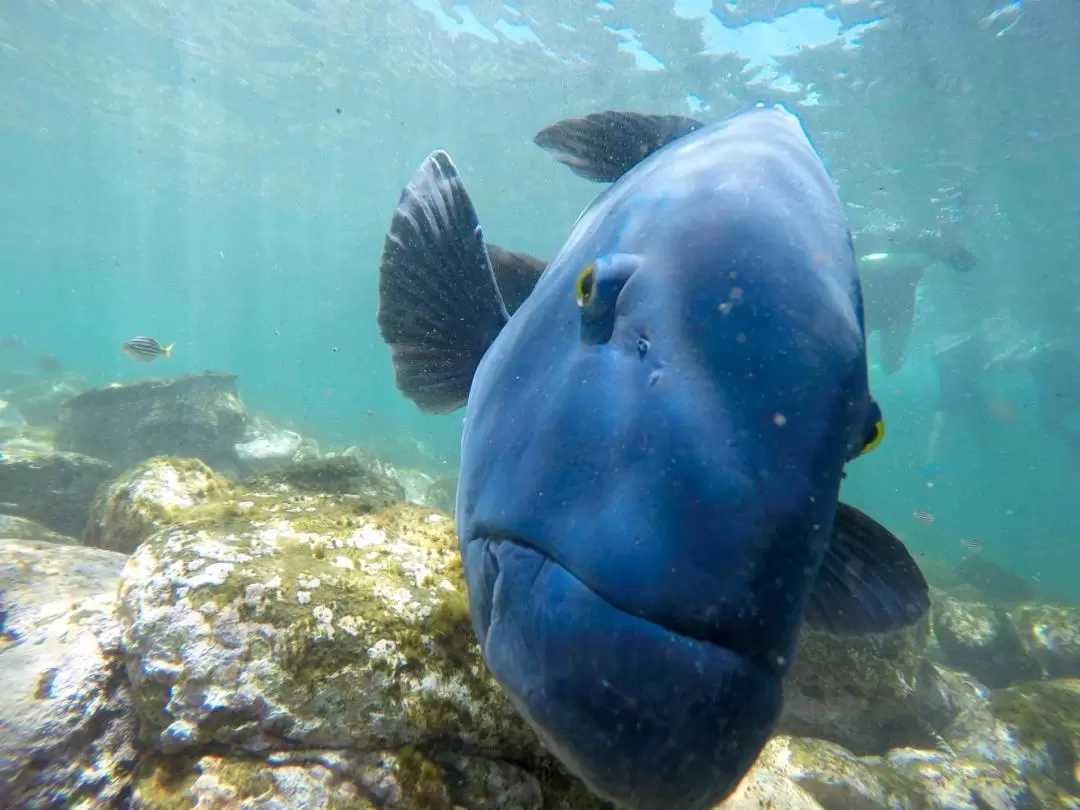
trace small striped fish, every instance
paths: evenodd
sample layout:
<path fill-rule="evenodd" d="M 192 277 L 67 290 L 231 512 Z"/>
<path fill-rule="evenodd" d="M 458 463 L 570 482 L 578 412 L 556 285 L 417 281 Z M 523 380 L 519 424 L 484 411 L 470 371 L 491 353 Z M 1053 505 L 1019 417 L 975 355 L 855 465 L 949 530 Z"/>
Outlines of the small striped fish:
<path fill-rule="evenodd" d="M 160 355 L 170 359 L 174 344 L 170 344 L 163 347 L 152 337 L 138 336 L 123 344 L 122 350 L 129 358 L 142 362 L 152 362 Z"/>
<path fill-rule="evenodd" d="M 928 524 L 933 524 L 936 520 L 935 516 L 928 510 L 922 509 L 918 509 L 913 512 L 914 519 L 920 522 Z"/>
<path fill-rule="evenodd" d="M 960 544 L 969 554 L 980 554 L 983 550 L 983 545 L 977 540 L 969 538 L 964 538 L 960 540 Z"/>

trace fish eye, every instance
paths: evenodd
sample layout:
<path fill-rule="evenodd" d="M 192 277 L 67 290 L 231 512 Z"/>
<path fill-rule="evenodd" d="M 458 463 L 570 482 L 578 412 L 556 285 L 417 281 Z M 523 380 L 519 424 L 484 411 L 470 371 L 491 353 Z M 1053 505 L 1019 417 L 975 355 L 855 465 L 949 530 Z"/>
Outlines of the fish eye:
<path fill-rule="evenodd" d="M 595 266 L 590 263 L 581 270 L 577 277 L 575 287 L 577 305 L 582 308 L 588 305 L 592 300 L 595 293 L 596 275 Z"/>
<path fill-rule="evenodd" d="M 872 433 L 860 454 L 864 455 L 876 450 L 883 440 L 885 435 L 885 425 L 883 419 L 879 419 L 874 426 Z"/>

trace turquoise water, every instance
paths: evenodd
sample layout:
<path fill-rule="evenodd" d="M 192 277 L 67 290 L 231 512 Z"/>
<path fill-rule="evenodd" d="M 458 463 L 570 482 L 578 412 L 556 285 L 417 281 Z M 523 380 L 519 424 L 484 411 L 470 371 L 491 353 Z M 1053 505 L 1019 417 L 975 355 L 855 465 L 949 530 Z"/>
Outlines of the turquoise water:
<path fill-rule="evenodd" d="M 771 19 L 753 4 L 732 4 L 712 14 L 708 3 L 676 2 L 671 12 L 643 3 L 443 7 L 431 2 L 217 4 L 52 3 L 17 0 L 0 11 L 0 274 L 0 334 L 17 334 L 93 384 L 212 369 L 236 372 L 244 401 L 334 445 L 359 442 L 406 465 L 454 468 L 461 416 L 425 417 L 395 391 L 389 357 L 375 326 L 376 270 L 384 233 L 400 189 L 430 149 L 447 148 L 465 175 L 490 241 L 548 258 L 596 188 L 557 166 L 530 142 L 533 133 L 556 119 L 612 107 L 715 117 L 757 97 L 792 103 L 836 175 L 856 226 L 940 218 L 942 187 L 961 187 L 960 228 L 979 259 L 978 272 L 963 277 L 939 270 L 926 274 L 906 368 L 887 379 L 877 369 L 873 385 L 887 413 L 889 436 L 881 451 L 852 468 L 847 491 L 921 550 L 949 559 L 961 553 L 959 536 L 977 536 L 989 553 L 1061 599 L 1074 595 L 1077 467 L 1037 426 L 1033 396 L 1022 372 L 989 381 L 1017 418 L 998 421 L 992 447 L 956 439 L 931 489 L 921 471 L 937 383 L 927 360 L 935 334 L 979 329 L 992 314 L 1003 314 L 1016 337 L 1076 331 L 1080 303 L 1071 254 L 1076 203 L 1053 201 L 1079 168 L 1070 140 L 1079 129 L 1075 22 L 1055 23 L 1065 4 L 971 4 L 964 12 L 926 4 L 811 6 Z M 118 345 L 137 333 L 176 343 L 174 358 L 146 368 L 123 357 Z M 912 510 L 926 508 L 938 518 L 932 526 L 912 520 Z M 749 67 L 739 76 L 732 50 L 739 48 Z"/>

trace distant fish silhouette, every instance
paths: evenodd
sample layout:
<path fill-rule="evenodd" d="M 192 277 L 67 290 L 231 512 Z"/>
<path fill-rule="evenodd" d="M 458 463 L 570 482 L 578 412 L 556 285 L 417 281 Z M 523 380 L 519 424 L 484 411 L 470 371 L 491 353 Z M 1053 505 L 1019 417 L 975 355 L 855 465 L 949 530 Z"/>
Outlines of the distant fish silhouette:
<path fill-rule="evenodd" d="M 913 512 L 914 519 L 925 524 L 932 524 L 936 522 L 936 518 L 931 511 L 923 509 L 918 509 Z"/>

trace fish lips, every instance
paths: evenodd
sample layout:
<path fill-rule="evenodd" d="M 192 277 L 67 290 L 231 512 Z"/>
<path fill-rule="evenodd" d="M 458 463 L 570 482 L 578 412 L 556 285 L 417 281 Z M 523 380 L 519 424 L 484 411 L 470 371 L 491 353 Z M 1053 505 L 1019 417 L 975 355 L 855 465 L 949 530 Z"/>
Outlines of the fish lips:
<path fill-rule="evenodd" d="M 676 634 L 656 623 L 618 609 L 583 584 L 573 573 L 534 547 L 509 537 L 479 537 L 461 543 L 473 622 L 488 669 L 550 750 L 595 793 L 630 810 L 653 810 L 658 807 L 709 808 L 732 791 L 755 760 L 772 731 L 782 706 L 780 677 L 746 657 L 722 646 Z"/>

